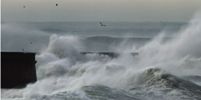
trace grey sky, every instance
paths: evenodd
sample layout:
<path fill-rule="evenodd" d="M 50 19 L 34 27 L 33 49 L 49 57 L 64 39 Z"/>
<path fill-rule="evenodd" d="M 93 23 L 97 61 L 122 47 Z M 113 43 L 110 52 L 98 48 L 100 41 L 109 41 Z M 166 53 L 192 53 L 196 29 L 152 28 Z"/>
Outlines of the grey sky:
<path fill-rule="evenodd" d="M 2 0 L 2 20 L 5 21 L 101 21 L 99 20 L 108 21 L 130 21 L 134 22 L 139 21 L 187 21 L 193 16 L 195 12 L 200 11 L 201 7 L 201 0 Z M 55 5 L 57 2 L 59 5 L 57 8 Z M 27 8 L 22 8 L 24 4 Z"/>

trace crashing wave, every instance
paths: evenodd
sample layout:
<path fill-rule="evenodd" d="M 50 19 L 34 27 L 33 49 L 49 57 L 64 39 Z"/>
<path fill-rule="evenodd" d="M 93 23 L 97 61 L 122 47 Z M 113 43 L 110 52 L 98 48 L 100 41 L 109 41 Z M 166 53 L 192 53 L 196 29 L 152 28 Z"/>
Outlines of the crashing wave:
<path fill-rule="evenodd" d="M 150 97 L 150 94 L 155 97 L 162 97 L 166 100 L 168 96 L 168 98 L 173 97 L 180 100 L 200 100 L 201 98 L 201 86 L 197 85 L 194 83 L 175 76 L 167 73 L 158 68 L 151 68 L 146 70 L 140 75 L 138 83 L 139 81 L 140 86 L 139 87 L 131 88 L 130 90 L 135 94 L 141 95 L 145 96 L 145 95 Z M 139 90 L 141 91 L 139 94 Z M 167 97 L 163 97 L 165 96 L 167 96 Z M 159 92 L 161 93 L 158 93 Z"/>
<path fill-rule="evenodd" d="M 93 100 L 140 100 L 138 99 L 133 95 L 127 91 L 118 89 L 111 88 L 104 86 L 97 85 L 95 86 L 86 86 L 82 87 L 82 90 L 84 90 L 87 96 Z"/>

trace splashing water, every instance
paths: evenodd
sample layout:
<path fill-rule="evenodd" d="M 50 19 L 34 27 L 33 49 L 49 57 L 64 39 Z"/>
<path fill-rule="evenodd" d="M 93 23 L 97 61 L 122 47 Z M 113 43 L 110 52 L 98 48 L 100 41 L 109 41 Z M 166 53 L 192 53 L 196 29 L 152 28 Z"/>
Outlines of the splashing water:
<path fill-rule="evenodd" d="M 48 47 L 36 56 L 37 64 L 37 76 L 39 80 L 35 83 L 29 85 L 21 91 L 21 99 L 29 100 L 67 100 L 65 99 L 74 100 L 103 100 L 107 99 L 114 100 L 161 100 L 162 97 L 165 100 L 175 99 L 182 100 L 197 100 L 201 99 L 201 87 L 193 82 L 185 80 L 181 77 L 190 76 L 201 76 L 201 16 L 197 15 L 189 24 L 186 28 L 182 29 L 175 37 L 165 41 L 165 35 L 163 34 L 158 36 L 140 48 L 130 49 L 120 49 L 127 46 L 121 45 L 119 50 L 118 46 L 113 48 L 114 52 L 120 53 L 120 56 L 116 58 L 111 58 L 107 56 L 103 56 L 96 54 L 83 55 L 80 53 L 86 49 L 82 43 L 82 38 L 74 36 L 61 36 L 53 35 L 50 37 L 50 41 Z M 129 52 L 138 52 L 138 55 L 132 56 Z"/>

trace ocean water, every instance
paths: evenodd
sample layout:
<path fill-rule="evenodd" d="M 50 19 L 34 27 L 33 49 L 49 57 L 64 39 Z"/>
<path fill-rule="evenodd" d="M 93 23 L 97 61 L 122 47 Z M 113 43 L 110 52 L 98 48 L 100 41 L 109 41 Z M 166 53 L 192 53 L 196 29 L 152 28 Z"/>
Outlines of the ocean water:
<path fill-rule="evenodd" d="M 37 62 L 36 66 L 38 82 L 29 84 L 24 88 L 20 89 L 2 89 L 1 94 L 3 100 L 201 100 L 201 20 L 201 16 L 197 16 L 187 23 L 169 23 L 165 22 L 155 23 L 118 23 L 104 22 L 107 26 L 102 28 L 98 23 L 74 22 L 50 22 L 18 23 L 2 23 L 2 51 L 8 51 L 37 52 L 36 58 Z M 120 56 L 114 57 L 97 53 L 98 52 L 115 52 Z M 93 52 L 95 53 L 82 54 L 79 52 Z M 139 53 L 136 55 L 132 55 L 132 53 Z"/>
<path fill-rule="evenodd" d="M 55 34 L 61 36 L 65 36 L 65 35 L 78 37 L 83 40 L 81 40 L 85 48 L 82 48 L 86 51 L 113 51 L 111 47 L 115 47 L 120 45 L 118 44 L 127 43 L 124 45 L 127 45 L 132 46 L 134 42 L 136 46 L 140 46 L 142 45 L 149 40 L 164 31 L 168 34 L 167 37 L 171 37 L 175 35 L 174 33 L 178 31 L 186 25 L 186 23 L 172 22 L 141 22 L 136 23 L 120 22 L 102 22 L 108 26 L 104 27 L 103 27 L 99 25 L 99 22 L 23 22 L 3 22 L 2 25 L 2 50 L 5 51 L 17 51 L 38 52 L 42 50 L 40 49 L 46 49 L 49 43 L 49 38 L 50 36 Z"/>

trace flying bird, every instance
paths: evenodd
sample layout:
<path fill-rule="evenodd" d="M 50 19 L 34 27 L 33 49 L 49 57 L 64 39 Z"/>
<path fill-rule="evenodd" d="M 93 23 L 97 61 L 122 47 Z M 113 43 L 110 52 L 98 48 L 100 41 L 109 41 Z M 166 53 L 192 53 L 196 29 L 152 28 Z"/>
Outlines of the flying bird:
<path fill-rule="evenodd" d="M 101 26 L 105 27 L 106 25 L 101 22 L 99 22 L 100 26 Z"/>

